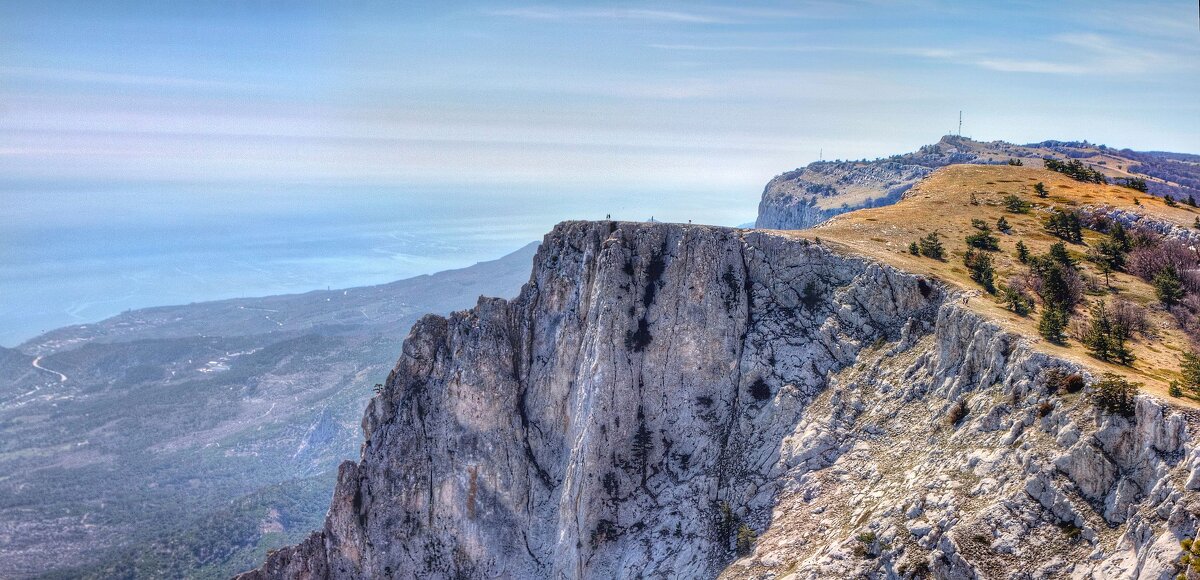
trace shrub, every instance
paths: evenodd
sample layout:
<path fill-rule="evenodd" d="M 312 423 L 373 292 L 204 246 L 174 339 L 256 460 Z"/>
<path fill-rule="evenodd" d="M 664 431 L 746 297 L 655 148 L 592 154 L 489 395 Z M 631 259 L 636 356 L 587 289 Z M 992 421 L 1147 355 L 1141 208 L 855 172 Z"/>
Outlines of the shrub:
<path fill-rule="evenodd" d="M 1167 194 L 1168 195 L 1164 195 L 1164 202 L 1167 206 L 1172 207 L 1176 207 L 1179 205 L 1176 201 L 1171 195 Z"/>
<path fill-rule="evenodd" d="M 919 250 L 921 255 L 927 257 L 939 260 L 943 259 L 944 255 L 944 248 L 939 238 L 940 234 L 935 231 L 922 238 L 919 242 Z"/>
<path fill-rule="evenodd" d="M 1025 316 L 1032 312 L 1034 305 L 1034 301 L 1032 297 L 1026 294 L 1020 289 L 1010 284 L 1000 286 L 1000 296 L 1005 305 L 1008 309 L 1021 316 Z"/>
<path fill-rule="evenodd" d="M 1004 204 L 1007 211 L 1014 213 L 1022 214 L 1027 213 L 1030 209 L 1030 204 L 1015 194 L 1009 194 L 1004 199 Z"/>
<path fill-rule="evenodd" d="M 1116 184 L 1145 193 L 1148 192 L 1148 185 L 1144 178 L 1135 178 L 1126 178 L 1118 180 Z"/>
<path fill-rule="evenodd" d="M 1060 395 L 1076 393 L 1084 389 L 1085 383 L 1082 376 L 1078 374 L 1069 374 L 1059 369 L 1052 369 L 1046 373 L 1045 382 L 1047 389 L 1052 391 Z"/>
<path fill-rule="evenodd" d="M 1128 381 L 1124 378 L 1112 373 L 1105 373 L 1102 379 L 1093 386 L 1095 390 L 1093 394 L 1094 402 L 1098 408 L 1107 413 L 1120 415 L 1126 417 L 1132 417 L 1135 409 L 1135 399 L 1139 385 Z"/>
<path fill-rule="evenodd" d="M 969 414 L 969 408 L 965 399 L 959 401 L 950 408 L 946 419 L 949 425 L 956 426 Z"/>
<path fill-rule="evenodd" d="M 1180 385 L 1179 381 L 1172 380 L 1169 385 L 1169 395 L 1172 397 L 1182 397 L 1183 392 Z"/>
<path fill-rule="evenodd" d="M 969 270 L 971 279 L 981 285 L 989 294 L 996 294 L 996 289 L 994 283 L 994 270 L 992 260 L 990 255 L 984 252 L 978 252 L 969 248 L 964 256 L 964 263 Z"/>
<path fill-rule="evenodd" d="M 1048 197 L 1048 191 L 1043 182 L 1037 182 L 1034 186 L 1035 195 L 1040 198 L 1044 198 Z"/>
<path fill-rule="evenodd" d="M 1200 396 L 1200 357 L 1194 352 L 1188 351 L 1183 354 L 1181 358 L 1180 365 L 1182 380 L 1182 386 Z"/>
<path fill-rule="evenodd" d="M 908 250 L 911 255 L 918 256 L 920 255 L 920 250 L 918 244 L 915 242 L 910 242 Z"/>
<path fill-rule="evenodd" d="M 1160 301 L 1169 306 L 1174 304 L 1184 297 L 1185 293 L 1182 280 L 1179 275 L 1177 270 L 1172 266 L 1168 266 L 1160 271 L 1153 279 L 1152 283 L 1155 289 L 1156 294 Z"/>
<path fill-rule="evenodd" d="M 1051 234 L 1072 243 L 1082 243 L 1082 224 L 1081 219 L 1077 213 L 1073 211 L 1066 211 L 1055 209 L 1046 221 L 1044 225 L 1046 231 Z"/>
<path fill-rule="evenodd" d="M 1016 246 L 1016 255 L 1019 262 L 1023 264 L 1027 263 L 1029 259 L 1030 255 L 1028 248 L 1021 240 L 1018 240 Z"/>
<path fill-rule="evenodd" d="M 1107 184 L 1107 180 L 1102 173 L 1097 170 L 1091 168 L 1078 159 L 1072 159 L 1065 162 L 1050 158 L 1044 158 L 1044 165 L 1046 169 L 1064 174 L 1078 181 L 1090 183 Z"/>
<path fill-rule="evenodd" d="M 1091 320 L 1081 339 L 1092 355 L 1105 361 L 1114 362 L 1124 365 L 1131 365 L 1136 358 L 1126 344 L 1132 333 L 1124 319 L 1118 319 L 1104 302 L 1100 301 L 1093 304 L 1091 311 Z"/>
<path fill-rule="evenodd" d="M 737 530 L 736 539 L 736 551 L 739 556 L 745 556 L 750 554 L 757 539 L 757 535 L 754 530 L 743 522 Z"/>
<path fill-rule="evenodd" d="M 972 227 L 979 230 L 984 231 L 991 231 L 986 221 L 978 218 L 972 218 L 971 223 Z"/>
<path fill-rule="evenodd" d="M 1056 262 L 1065 266 L 1074 267 L 1077 263 L 1071 256 L 1064 243 L 1058 242 L 1050 246 L 1047 255 L 1048 258 Z"/>
<path fill-rule="evenodd" d="M 1061 344 L 1065 341 L 1065 337 L 1064 333 L 1066 329 L 1068 318 L 1065 310 L 1060 307 L 1048 307 L 1043 309 L 1041 317 L 1038 323 L 1038 331 L 1041 336 L 1050 342 L 1057 344 Z"/>
<path fill-rule="evenodd" d="M 990 251 L 995 251 L 999 249 L 998 239 L 990 234 L 990 229 L 966 236 L 965 241 L 969 247 Z"/>
<path fill-rule="evenodd" d="M 1003 215 L 997 219 L 996 226 L 997 231 L 1004 233 L 1008 234 L 1007 233 L 1011 232 L 1011 226 Z"/>
<path fill-rule="evenodd" d="M 1082 300 L 1084 284 L 1078 272 L 1068 260 L 1070 256 L 1056 255 L 1052 246 L 1050 254 L 1030 258 L 1027 282 L 1030 287 L 1042 300 L 1047 307 L 1061 309 L 1064 315 L 1069 313 Z"/>

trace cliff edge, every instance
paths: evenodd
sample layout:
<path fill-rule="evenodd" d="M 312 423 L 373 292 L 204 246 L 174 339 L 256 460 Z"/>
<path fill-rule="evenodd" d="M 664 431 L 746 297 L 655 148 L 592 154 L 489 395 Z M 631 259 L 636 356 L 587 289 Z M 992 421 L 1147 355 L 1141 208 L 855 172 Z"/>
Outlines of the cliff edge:
<path fill-rule="evenodd" d="M 473 310 L 423 318 L 412 330 L 386 387 L 367 407 L 361 461 L 344 463 L 325 526 L 301 544 L 271 553 L 263 567 L 239 578 L 534 577 L 854 577 L 944 577 L 1075 576 L 1159 578 L 1173 576 L 1181 538 L 1194 537 L 1200 472 L 1193 415 L 1140 395 L 1131 417 L 1098 412 L 1087 393 L 1060 389 L 1062 375 L 1091 379 L 1087 369 L 1030 348 L 1026 340 L 960 305 L 954 292 L 940 282 L 782 234 L 691 225 L 568 221 L 545 236 L 529 282 L 515 300 L 482 299 Z"/>

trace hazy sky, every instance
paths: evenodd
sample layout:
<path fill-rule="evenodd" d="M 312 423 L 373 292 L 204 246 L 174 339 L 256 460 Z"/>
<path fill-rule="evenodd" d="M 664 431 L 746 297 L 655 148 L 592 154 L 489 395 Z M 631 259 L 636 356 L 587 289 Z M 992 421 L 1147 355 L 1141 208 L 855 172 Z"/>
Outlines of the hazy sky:
<path fill-rule="evenodd" d="M 498 187 L 537 190 L 726 190 L 752 201 L 770 176 L 816 159 L 872 157 L 911 150 L 954 129 L 959 109 L 965 109 L 964 135 L 989 140 L 1085 139 L 1120 147 L 1200 152 L 1200 44 L 1196 1 L 1156 2 L 894 2 L 812 1 L 765 3 L 534 3 L 213 1 L 209 2 L 1 0 L 0 10 L 0 179 L 7 189 L 50 192 L 83 184 L 167 184 L 205 191 L 242 185 Z"/>

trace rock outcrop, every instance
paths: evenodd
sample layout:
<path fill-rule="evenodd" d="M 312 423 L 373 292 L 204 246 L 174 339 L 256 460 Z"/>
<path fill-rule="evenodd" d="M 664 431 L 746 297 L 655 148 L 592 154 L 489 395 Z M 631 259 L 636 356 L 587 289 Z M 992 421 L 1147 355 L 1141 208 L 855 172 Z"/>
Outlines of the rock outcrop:
<path fill-rule="evenodd" d="M 425 318 L 414 327 L 384 391 L 367 406 L 361 462 L 343 464 L 325 527 L 300 545 L 271 553 L 264 566 L 242 578 L 533 578 L 762 576 L 805 578 L 896 577 L 994 578 L 1063 576 L 1125 578 L 1170 577 L 1180 538 L 1196 534 L 1200 467 L 1192 418 L 1143 396 L 1131 418 L 1096 412 L 1086 393 L 1056 393 L 1049 372 L 1088 373 L 1031 349 L 1029 343 L 961 306 L 948 289 L 935 282 L 783 234 L 686 225 L 569 221 L 546 236 L 521 296 L 511 301 L 483 298 L 473 310 Z"/>

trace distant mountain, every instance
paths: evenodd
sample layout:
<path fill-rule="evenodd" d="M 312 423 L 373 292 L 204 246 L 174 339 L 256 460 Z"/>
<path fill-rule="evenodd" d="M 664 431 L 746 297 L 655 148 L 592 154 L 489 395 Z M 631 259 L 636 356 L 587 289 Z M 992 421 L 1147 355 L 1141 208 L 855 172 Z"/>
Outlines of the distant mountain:
<path fill-rule="evenodd" d="M 762 195 L 756 227 L 775 229 L 804 229 L 820 223 L 836 215 L 861 208 L 894 204 L 910 188 L 937 168 L 957 164 L 1005 164 L 1011 161 L 1041 167 L 1043 158 L 1077 159 L 1112 179 L 1144 178 L 1151 194 L 1186 199 L 1191 195 L 1200 201 L 1200 155 L 1158 152 L 1138 152 L 1082 142 L 1047 141 L 1022 146 L 1001 141 L 983 142 L 955 136 L 945 136 L 938 143 L 921 147 L 918 151 L 874 160 L 840 161 L 821 161 L 777 176 L 768 183 Z"/>
<path fill-rule="evenodd" d="M 56 329 L 12 349 L 0 348 L 0 561 L 5 562 L 0 577 L 27 577 L 46 573 L 66 577 L 225 577 L 258 561 L 266 550 L 293 541 L 319 524 L 336 478 L 333 470 L 341 459 L 356 455 L 361 439 L 361 409 L 373 393 L 372 384 L 385 382 L 403 338 L 420 315 L 472 307 L 479 296 L 513 297 L 526 280 L 537 243 L 499 259 L 464 268 L 377 286 L 136 310 L 97 323 Z"/>

